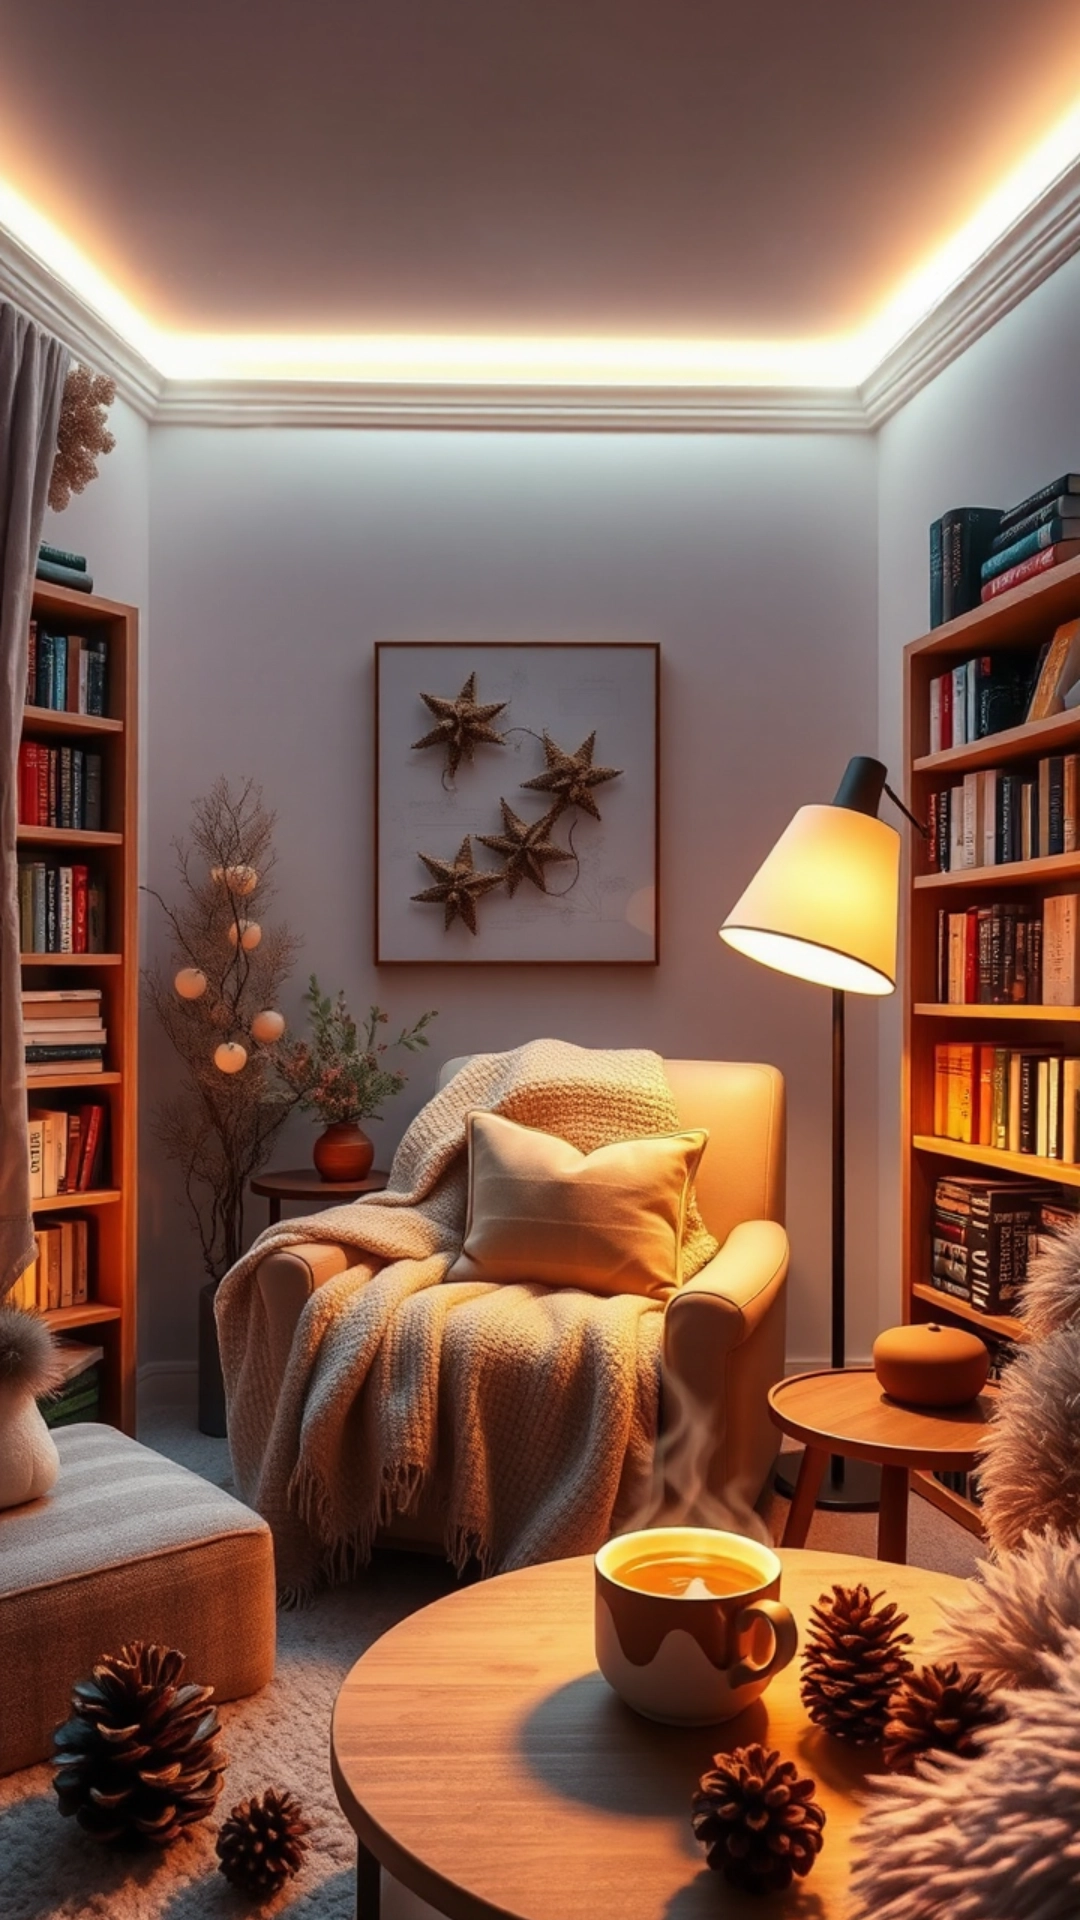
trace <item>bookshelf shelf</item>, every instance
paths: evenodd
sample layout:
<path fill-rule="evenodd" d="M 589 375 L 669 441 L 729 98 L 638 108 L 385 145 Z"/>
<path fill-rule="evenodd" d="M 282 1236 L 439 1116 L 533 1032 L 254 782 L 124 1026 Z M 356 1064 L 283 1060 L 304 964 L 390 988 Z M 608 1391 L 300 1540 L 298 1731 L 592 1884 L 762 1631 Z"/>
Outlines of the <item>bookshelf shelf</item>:
<path fill-rule="evenodd" d="M 916 1151 L 968 1161 L 973 1165 L 1011 1174 L 1019 1174 L 1035 1180 L 1052 1182 L 1080 1187 L 1080 1165 L 1065 1164 L 1061 1160 L 1044 1158 L 1028 1153 L 1010 1152 L 931 1135 L 914 1135 L 912 1145 Z"/>
<path fill-rule="evenodd" d="M 97 1188 L 50 1196 L 32 1204 L 36 1221 L 53 1214 L 87 1219 L 89 1301 L 43 1314 L 53 1330 L 100 1327 L 102 1389 L 100 1418 L 133 1433 L 135 1420 L 136 1282 L 137 1027 L 138 1010 L 137 719 L 138 614 L 133 607 L 34 581 L 31 612 L 40 633 L 73 634 L 106 644 L 105 716 L 100 717 L 27 705 L 21 721 L 28 739 L 50 737 L 60 747 L 84 737 L 101 757 L 103 832 L 20 825 L 17 837 L 22 859 L 86 865 L 104 891 L 106 953 L 23 953 L 23 992 L 90 989 L 100 992 L 101 1015 L 107 1034 L 106 1071 L 97 1073 L 55 1062 L 55 1071 L 26 1080 L 30 1106 L 56 1112 L 98 1104 L 105 1108 L 106 1164 Z"/>
<path fill-rule="evenodd" d="M 27 705 L 23 711 L 23 726 L 36 734 L 40 733 L 61 735 L 70 733 L 106 735 L 123 733 L 124 721 L 86 714 L 56 710 Z"/>
<path fill-rule="evenodd" d="M 1080 1006 L 1047 1006 L 1035 1003 L 950 1005 L 931 999 L 937 978 L 938 914 L 1000 902 L 1042 910 L 1047 894 L 1080 892 L 1080 851 L 949 872 L 928 872 L 926 848 L 914 838 L 908 852 L 902 1110 L 903 1318 L 924 1323 L 936 1319 L 977 1330 L 992 1343 L 1023 1341 L 1023 1324 L 1008 1314 L 990 1315 L 930 1284 L 936 1183 L 943 1175 L 961 1174 L 1047 1183 L 1080 1200 L 1080 1165 L 941 1137 L 934 1133 L 935 1048 L 951 1041 L 1023 1051 L 1041 1045 L 1066 1056 L 1080 1056 Z M 1011 769 L 1080 750 L 1080 709 L 1063 712 L 936 753 L 930 754 L 930 684 L 938 675 L 979 656 L 1005 649 L 1030 654 L 1032 666 L 1061 623 L 1080 616 L 1079 558 L 1035 577 L 914 641 L 904 651 L 904 725 L 905 801 L 918 820 L 929 819 L 932 795 L 960 784 L 964 775 L 995 767 Z M 981 1531 L 979 1508 L 926 1474 L 916 1474 L 912 1482 L 922 1495 L 974 1533 Z"/>

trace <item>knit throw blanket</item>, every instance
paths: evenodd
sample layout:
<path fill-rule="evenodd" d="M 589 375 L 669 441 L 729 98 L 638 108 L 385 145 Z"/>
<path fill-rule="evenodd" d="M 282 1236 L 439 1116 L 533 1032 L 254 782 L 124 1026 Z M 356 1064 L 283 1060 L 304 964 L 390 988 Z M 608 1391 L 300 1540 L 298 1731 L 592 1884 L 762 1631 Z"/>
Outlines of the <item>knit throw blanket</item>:
<path fill-rule="evenodd" d="M 441 1284 L 462 1245 L 467 1201 L 466 1115 L 479 1107 L 562 1137 L 584 1153 L 617 1140 L 681 1130 L 660 1057 L 645 1050 L 589 1050 L 545 1039 L 507 1053 L 476 1056 L 418 1113 L 397 1150 L 385 1192 L 266 1230 L 223 1280 L 216 1301 L 234 1471 L 243 1497 L 268 1519 L 274 1534 L 279 1589 L 286 1600 L 303 1600 L 322 1579 L 344 1578 L 368 1559 L 378 1527 L 414 1507 L 438 1469 L 447 1556 L 459 1570 L 475 1554 L 486 1573 L 588 1551 L 628 1521 L 649 1487 L 657 1426 L 663 1306 L 639 1295 L 604 1298 L 573 1289 L 471 1282 Z M 268 1251 L 315 1239 L 354 1248 L 357 1264 L 315 1290 L 302 1311 L 281 1387 L 269 1362 L 267 1324 L 255 1270 Z M 698 1272 L 717 1247 L 692 1203 L 684 1243 L 684 1274 Z"/>

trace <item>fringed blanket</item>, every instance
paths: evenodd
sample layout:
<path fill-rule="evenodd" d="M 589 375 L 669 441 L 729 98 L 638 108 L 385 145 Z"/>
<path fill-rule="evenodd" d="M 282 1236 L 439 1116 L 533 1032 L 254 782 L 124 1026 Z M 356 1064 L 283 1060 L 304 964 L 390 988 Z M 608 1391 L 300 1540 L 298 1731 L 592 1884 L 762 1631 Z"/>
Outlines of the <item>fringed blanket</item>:
<path fill-rule="evenodd" d="M 503 1054 L 476 1056 L 419 1113 L 400 1142 L 385 1193 L 266 1230 L 220 1284 L 217 1311 L 232 1453 L 239 1489 L 274 1531 L 279 1586 L 287 1598 L 305 1598 L 321 1578 L 343 1577 L 367 1560 L 378 1528 L 414 1506 L 439 1466 L 439 1489 L 448 1488 L 444 1538 L 447 1556 L 460 1569 L 472 1555 L 490 1572 L 594 1549 L 647 1493 L 657 1427 L 662 1305 L 638 1295 L 600 1298 L 575 1289 L 441 1282 L 462 1246 L 467 1198 L 466 1115 L 479 1107 L 560 1136 L 584 1152 L 620 1139 L 680 1130 L 660 1056 L 643 1050 L 589 1050 L 546 1039 Z M 302 1312 L 280 1392 L 268 1362 L 267 1331 L 255 1270 L 268 1251 L 313 1239 L 355 1247 L 358 1264 L 315 1290 Z M 684 1244 L 684 1273 L 697 1272 L 717 1247 L 693 1205 Z"/>

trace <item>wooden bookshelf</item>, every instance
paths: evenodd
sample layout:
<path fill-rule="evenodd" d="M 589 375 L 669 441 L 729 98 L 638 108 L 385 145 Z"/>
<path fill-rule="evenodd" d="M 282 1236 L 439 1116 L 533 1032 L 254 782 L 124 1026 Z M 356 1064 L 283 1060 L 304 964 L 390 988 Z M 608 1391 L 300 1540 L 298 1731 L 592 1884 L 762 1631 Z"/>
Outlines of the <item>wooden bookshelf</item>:
<path fill-rule="evenodd" d="M 908 868 L 902 1109 L 903 1166 L 902 1183 L 904 1319 L 972 1327 L 992 1340 L 1023 1341 L 1023 1323 L 1007 1314 L 989 1315 L 935 1287 L 931 1267 L 931 1222 L 936 1179 L 948 1171 L 1016 1175 L 1080 1189 L 1080 1165 L 941 1138 L 934 1133 L 934 1047 L 952 1035 L 979 1044 L 1049 1046 L 1067 1055 L 1080 1054 L 1080 1008 L 1028 1004 L 947 1006 L 936 998 L 937 913 L 996 900 L 1040 901 L 1050 892 L 1080 891 L 1080 852 L 944 873 L 930 872 L 926 843 L 913 834 Z M 904 750 L 908 804 L 918 819 L 926 820 L 930 794 L 961 783 L 966 773 L 1036 761 L 1046 755 L 1080 751 L 1080 710 L 1071 710 L 933 754 L 929 752 L 929 682 L 948 667 L 999 649 L 1030 648 L 1033 658 L 1062 622 L 1080 615 L 1080 559 L 1027 582 L 911 643 L 904 652 Z M 978 1507 L 924 1474 L 912 1476 L 918 1491 L 970 1530 L 980 1532 Z"/>
<path fill-rule="evenodd" d="M 87 745 L 102 756 L 102 832 L 19 826 L 19 854 L 65 863 L 65 854 L 90 866 L 104 882 L 107 953 L 23 953 L 23 988 L 100 987 L 107 1036 L 106 1071 L 90 1073 L 73 1066 L 27 1082 L 30 1104 L 72 1109 L 99 1094 L 107 1110 L 107 1156 L 104 1181 L 95 1190 L 47 1197 L 33 1203 L 34 1214 L 84 1213 L 89 1223 L 89 1302 L 48 1312 L 44 1317 L 54 1330 L 94 1329 L 104 1352 L 101 1418 L 133 1434 L 135 1422 L 136 1284 L 137 1028 L 138 1011 L 137 686 L 138 615 L 135 608 L 35 581 L 32 616 L 49 631 L 105 638 L 108 648 L 104 718 L 27 705 L 22 726 L 28 738 Z"/>

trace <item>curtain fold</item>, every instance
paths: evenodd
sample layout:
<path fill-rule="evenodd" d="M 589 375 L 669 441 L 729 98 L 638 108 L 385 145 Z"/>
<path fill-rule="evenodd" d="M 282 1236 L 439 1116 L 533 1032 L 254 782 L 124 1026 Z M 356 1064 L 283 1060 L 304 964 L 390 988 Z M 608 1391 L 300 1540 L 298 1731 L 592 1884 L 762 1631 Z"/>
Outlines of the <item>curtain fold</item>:
<path fill-rule="evenodd" d="M 27 1113 L 22 1022 L 17 853 L 17 761 L 25 688 L 28 628 L 34 568 L 43 523 L 69 357 L 68 349 L 6 302 L 0 301 L 0 1300 L 34 1257 L 27 1146 Z"/>

